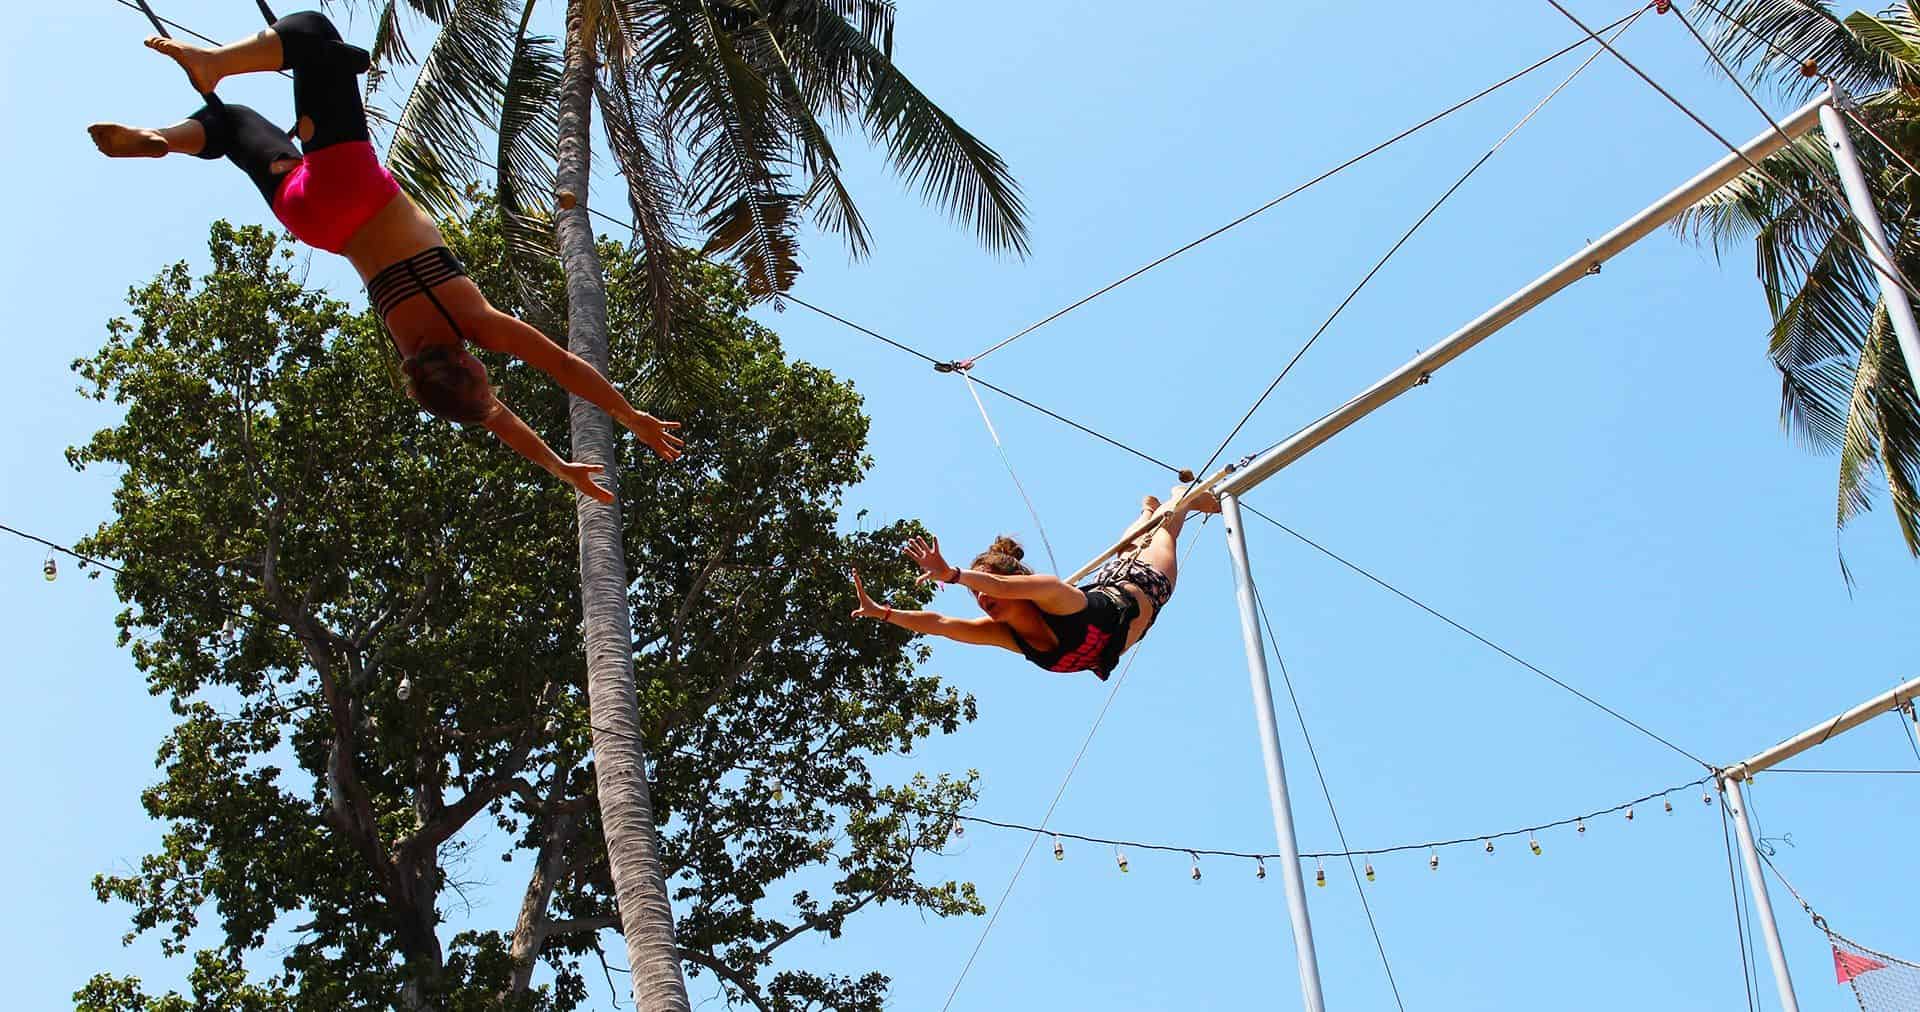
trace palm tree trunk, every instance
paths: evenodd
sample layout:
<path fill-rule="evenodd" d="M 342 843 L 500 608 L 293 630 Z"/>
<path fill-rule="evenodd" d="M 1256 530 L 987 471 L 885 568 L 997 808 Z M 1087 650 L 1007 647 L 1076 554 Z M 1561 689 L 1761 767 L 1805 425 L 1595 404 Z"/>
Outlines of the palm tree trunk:
<path fill-rule="evenodd" d="M 647 780 L 633 670 L 631 626 L 619 507 L 576 496 L 588 686 L 598 800 L 631 973 L 633 1002 L 639 1012 L 689 1012 L 690 1007 L 678 957 Z M 588 210 L 592 104 L 596 57 L 593 39 L 583 38 L 583 0 L 569 0 L 561 92 L 557 188 L 574 193 L 576 202 L 556 215 L 557 239 L 566 281 L 569 348 L 604 373 L 610 357 L 604 275 Z M 609 486 L 618 489 L 617 433 L 608 415 L 576 396 L 569 406 L 574 459 L 603 465 Z"/>

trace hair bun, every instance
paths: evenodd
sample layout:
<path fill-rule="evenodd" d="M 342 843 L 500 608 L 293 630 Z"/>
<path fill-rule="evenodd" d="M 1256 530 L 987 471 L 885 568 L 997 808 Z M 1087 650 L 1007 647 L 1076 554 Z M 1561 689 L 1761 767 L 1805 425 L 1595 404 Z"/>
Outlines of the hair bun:
<path fill-rule="evenodd" d="M 1003 535 L 996 538 L 989 550 L 991 553 L 1007 555 L 1015 560 L 1022 560 L 1024 556 L 1024 548 L 1010 536 Z"/>

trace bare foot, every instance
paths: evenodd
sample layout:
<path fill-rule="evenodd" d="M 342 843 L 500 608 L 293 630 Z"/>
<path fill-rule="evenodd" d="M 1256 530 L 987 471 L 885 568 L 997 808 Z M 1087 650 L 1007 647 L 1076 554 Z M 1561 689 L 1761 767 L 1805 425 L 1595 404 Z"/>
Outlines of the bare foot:
<path fill-rule="evenodd" d="M 1143 514 L 1151 514 L 1160 509 L 1162 503 L 1160 499 L 1152 495 L 1145 495 L 1142 500 L 1142 510 Z"/>
<path fill-rule="evenodd" d="M 219 82 L 219 73 L 214 69 L 211 51 L 164 37 L 154 36 L 145 40 L 146 46 L 175 60 L 187 74 L 195 89 L 204 95 L 212 93 Z"/>
<path fill-rule="evenodd" d="M 1188 511 L 1212 514 L 1218 514 L 1221 508 L 1217 498 L 1212 492 L 1201 492 L 1189 500 L 1187 504 Z M 1172 500 L 1176 502 L 1185 494 L 1191 486 L 1183 484 L 1173 486 L 1171 493 Z"/>
<path fill-rule="evenodd" d="M 109 123 L 97 123 L 89 126 L 88 131 L 97 147 L 102 153 L 114 158 L 139 157 L 159 158 L 169 153 L 169 146 L 165 138 L 156 130 Z"/>

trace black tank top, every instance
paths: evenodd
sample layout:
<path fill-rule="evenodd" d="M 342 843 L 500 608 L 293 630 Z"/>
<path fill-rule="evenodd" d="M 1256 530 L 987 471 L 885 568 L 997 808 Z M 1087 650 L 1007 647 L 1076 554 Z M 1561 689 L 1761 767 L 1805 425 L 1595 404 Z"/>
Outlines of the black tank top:
<path fill-rule="evenodd" d="M 1138 611 L 1138 605 L 1124 589 L 1116 586 L 1097 584 L 1081 588 L 1088 603 L 1080 611 L 1066 615 L 1057 615 L 1041 611 L 1041 618 L 1057 638 L 1056 648 L 1046 651 L 1036 650 L 1009 627 L 1009 632 L 1018 648 L 1032 663 L 1049 671 L 1064 673 L 1091 670 L 1103 681 L 1110 676 L 1126 646 L 1127 632 Z"/>

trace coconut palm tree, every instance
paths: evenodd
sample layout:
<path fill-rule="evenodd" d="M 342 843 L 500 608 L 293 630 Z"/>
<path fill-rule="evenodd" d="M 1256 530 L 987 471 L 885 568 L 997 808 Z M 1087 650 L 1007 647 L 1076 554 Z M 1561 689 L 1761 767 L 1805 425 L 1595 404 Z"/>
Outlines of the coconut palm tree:
<path fill-rule="evenodd" d="M 1878 277 L 1866 257 L 1839 190 L 1830 152 L 1822 139 L 1810 136 L 1786 148 L 1691 209 L 1675 227 L 1719 252 L 1732 244 L 1752 242 L 1761 286 L 1772 319 L 1768 352 L 1782 379 L 1781 423 L 1809 449 L 1837 455 L 1836 532 L 1873 505 L 1884 488 L 1910 553 L 1920 553 L 1920 406 L 1879 294 Z M 1906 166 L 1920 161 L 1920 21 L 1911 5 L 1839 18 L 1826 4 L 1801 0 L 1731 0 L 1694 10 L 1714 27 L 1714 49 L 1758 84 L 1797 101 L 1809 98 L 1831 80 L 1860 99 L 1855 114 L 1898 154 L 1862 132 L 1856 144 L 1888 229 L 1890 248 L 1903 275 L 1920 279 L 1920 182 Z"/>
<path fill-rule="evenodd" d="M 568 346 L 604 372 L 610 347 L 604 281 L 589 212 L 591 154 L 596 136 L 605 142 L 623 177 L 634 238 L 647 252 L 653 326 L 643 335 L 654 371 L 641 379 L 638 398 L 648 404 L 671 383 L 697 382 L 702 356 L 675 339 L 670 255 L 695 235 L 703 253 L 733 261 L 756 296 L 773 298 L 799 276 L 799 234 L 807 220 L 842 237 L 855 258 L 870 253 L 870 234 L 843 178 L 831 134 L 856 129 L 887 151 L 889 164 L 996 253 L 1024 254 L 1028 247 L 1023 204 L 1004 162 L 911 83 L 890 60 L 895 12 L 891 0 L 566 0 L 562 42 L 532 33 L 537 0 L 392 0 L 376 0 L 376 67 L 417 63 L 418 71 L 396 116 L 389 162 L 408 190 L 435 212 L 457 216 L 479 167 L 489 167 L 509 229 L 510 258 L 559 257 L 566 281 Z M 638 1009 L 683 1012 L 689 1008 L 645 775 L 619 509 L 581 497 L 578 506 L 583 609 L 598 800 Z M 601 465 L 618 488 L 618 434 L 605 414 L 576 398 L 571 406 L 572 457 Z M 423 57 L 415 61 L 403 31 L 408 9 L 440 29 Z M 591 129 L 598 110 L 605 130 Z"/>

